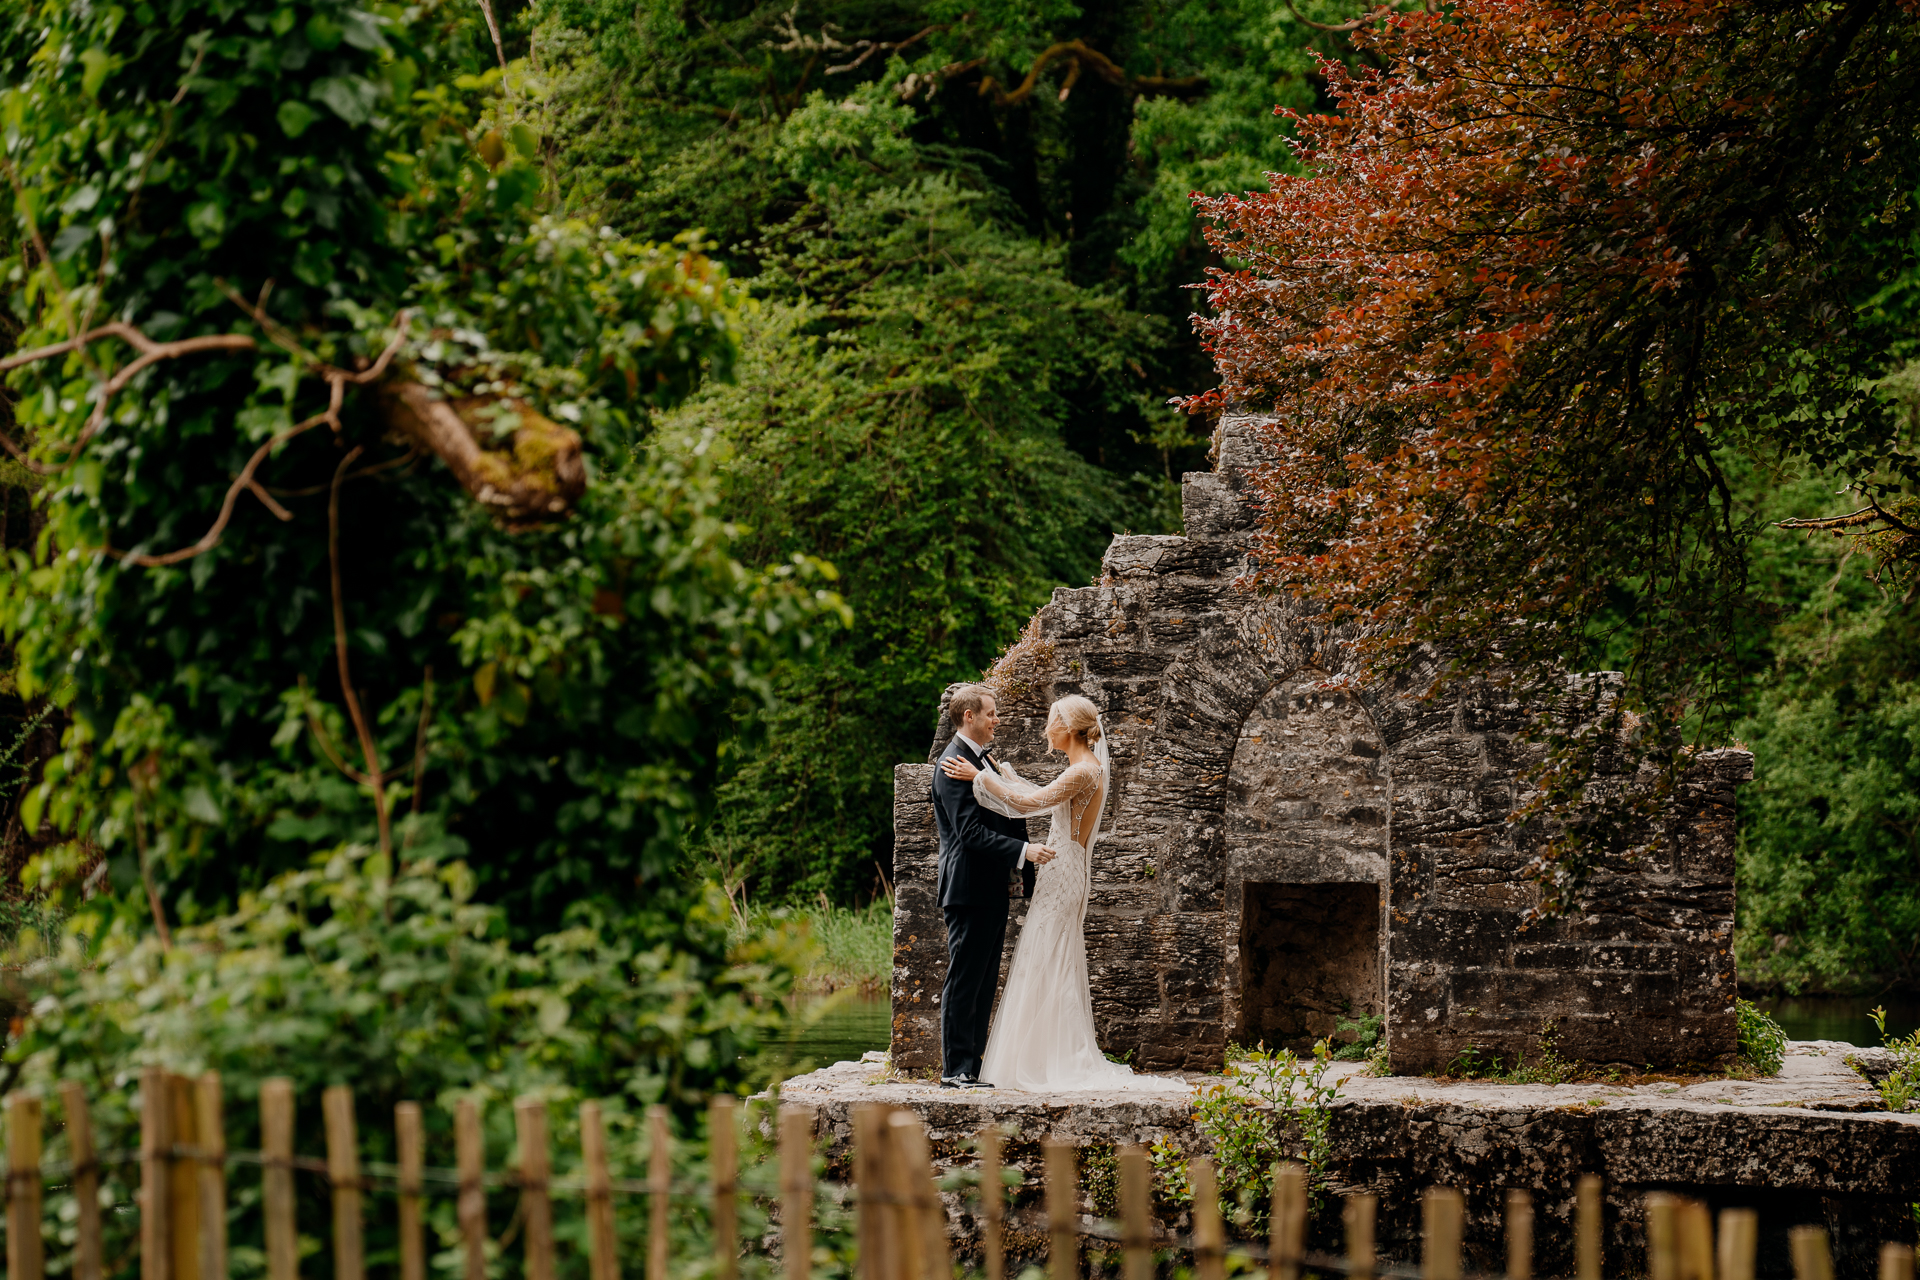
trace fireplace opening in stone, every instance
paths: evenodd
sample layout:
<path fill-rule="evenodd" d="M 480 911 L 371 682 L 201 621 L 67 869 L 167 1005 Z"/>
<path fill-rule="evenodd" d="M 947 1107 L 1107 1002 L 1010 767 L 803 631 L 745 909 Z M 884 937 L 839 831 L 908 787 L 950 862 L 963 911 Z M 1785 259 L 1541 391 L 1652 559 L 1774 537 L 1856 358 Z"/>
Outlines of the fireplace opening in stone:
<path fill-rule="evenodd" d="M 1380 1013 L 1385 1005 L 1379 934 L 1380 891 L 1372 883 L 1246 883 L 1243 887 L 1240 948 L 1240 1024 L 1236 1038 L 1242 1044 L 1307 1051 L 1315 1041 L 1334 1033 L 1338 1019 Z"/>

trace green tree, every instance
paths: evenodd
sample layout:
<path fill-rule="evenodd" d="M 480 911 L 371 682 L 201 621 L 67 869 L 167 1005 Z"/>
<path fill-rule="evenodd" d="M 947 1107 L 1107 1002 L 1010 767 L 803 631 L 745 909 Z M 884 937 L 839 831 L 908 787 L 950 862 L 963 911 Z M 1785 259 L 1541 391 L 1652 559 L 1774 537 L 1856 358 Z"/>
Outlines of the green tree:
<path fill-rule="evenodd" d="M 1319 51 L 1340 54 L 1344 41 L 1265 6 L 1135 3 L 1112 7 L 905 4 L 620 6 L 572 0 L 551 6 L 535 36 L 568 200 L 634 235 L 699 225 L 767 306 L 748 327 L 738 387 L 710 388 L 672 420 L 709 429 L 736 445 L 726 484 L 759 563 L 806 549 L 834 560 L 857 619 L 820 664 L 788 675 L 765 737 L 731 755 L 724 803 L 703 847 L 772 894 L 865 893 L 889 859 L 891 765 L 923 752 L 942 685 L 977 675 L 1055 586 L 1085 584 L 1110 533 L 1178 528 L 1178 474 L 1206 464 L 1193 425 L 1164 401 L 1212 378 L 1185 321 L 1206 251 L 1186 197 L 1192 189 L 1231 190 L 1291 164 L 1274 106 L 1316 102 Z M 1305 12 L 1333 19 L 1339 6 L 1314 2 Z"/>
<path fill-rule="evenodd" d="M 47 522 L 31 551 L 12 551 L 0 609 L 20 694 L 58 702 L 71 722 L 21 816 L 72 836 L 34 868 L 43 887 L 103 874 L 131 900 L 191 921 L 342 839 L 378 845 L 402 858 L 470 852 L 482 896 L 508 905 L 516 929 L 544 932 L 582 895 L 672 907 L 681 832 L 707 805 L 729 716 L 770 691 L 769 672 L 839 614 L 808 559 L 745 568 L 718 508 L 711 455 L 648 433 L 649 416 L 733 360 L 740 293 L 694 241 L 648 244 L 543 213 L 541 148 L 463 9 L 178 1 L 126 10 L 45 0 L 33 49 L 0 95 L 11 197 L 16 447 L 48 479 L 37 498 Z"/>

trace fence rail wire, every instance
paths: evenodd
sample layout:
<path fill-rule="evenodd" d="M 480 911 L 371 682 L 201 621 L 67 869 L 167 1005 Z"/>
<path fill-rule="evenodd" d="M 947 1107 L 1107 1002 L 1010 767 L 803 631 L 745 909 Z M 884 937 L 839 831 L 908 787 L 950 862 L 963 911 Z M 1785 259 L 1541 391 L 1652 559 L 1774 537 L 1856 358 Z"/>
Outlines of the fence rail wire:
<path fill-rule="evenodd" d="M 103 1280 L 99 1179 L 104 1169 L 139 1165 L 140 1280 L 228 1280 L 226 1178 L 232 1166 L 260 1167 L 268 1280 L 298 1280 L 293 1173 L 312 1175 L 328 1184 L 332 1206 L 334 1280 L 364 1280 L 364 1196 L 372 1191 L 398 1199 L 398 1280 L 426 1280 L 422 1201 L 432 1194 L 456 1197 L 468 1280 L 487 1280 L 487 1250 L 522 1242 L 527 1280 L 554 1280 L 556 1257 L 550 1205 L 555 1195 L 585 1201 L 590 1280 L 620 1280 L 614 1199 L 639 1196 L 648 1200 L 645 1280 L 669 1280 L 669 1201 L 698 1200 L 711 1206 L 714 1280 L 737 1280 L 739 1196 L 775 1202 L 784 1280 L 811 1280 L 813 1221 L 821 1192 L 854 1208 L 858 1280 L 953 1280 L 949 1220 L 922 1120 L 909 1109 L 871 1103 L 854 1109 L 853 1182 L 843 1185 L 814 1177 L 817 1118 L 811 1109 L 783 1105 L 778 1116 L 777 1162 L 766 1171 L 739 1172 L 734 1099 L 716 1096 L 709 1109 L 707 1180 L 672 1177 L 667 1111 L 648 1108 L 649 1167 L 646 1179 L 612 1177 L 599 1103 L 580 1107 L 581 1172 L 551 1177 L 546 1102 L 532 1097 L 515 1100 L 517 1163 L 504 1170 L 486 1170 L 479 1110 L 471 1100 L 455 1103 L 456 1168 L 425 1166 L 420 1105 L 399 1103 L 395 1117 L 398 1163 L 360 1160 L 351 1091 L 338 1085 L 324 1092 L 326 1158 L 294 1153 L 292 1082 L 265 1080 L 260 1095 L 262 1150 L 227 1148 L 219 1076 L 182 1077 L 155 1067 L 142 1073 L 141 1147 L 95 1150 L 85 1092 L 72 1081 L 60 1086 L 71 1158 L 43 1162 L 41 1100 L 21 1091 L 7 1096 L 7 1280 L 45 1280 L 41 1203 L 46 1186 L 72 1186 L 78 1202 L 72 1280 Z M 1345 1255 L 1307 1251 L 1308 1177 L 1299 1163 L 1274 1166 L 1267 1241 L 1227 1241 L 1215 1167 L 1204 1155 L 1187 1162 L 1191 1231 L 1184 1235 L 1155 1231 L 1149 1153 L 1137 1143 L 1119 1147 L 1119 1219 L 1084 1215 L 1074 1146 L 1051 1137 L 1043 1143 L 1045 1211 L 1022 1216 L 1048 1237 L 1048 1280 L 1078 1280 L 1084 1240 L 1120 1245 L 1123 1280 L 1154 1280 L 1159 1260 L 1190 1255 L 1193 1280 L 1224 1280 L 1227 1258 L 1266 1264 L 1266 1280 L 1301 1280 L 1310 1273 L 1359 1280 L 1533 1280 L 1533 1201 L 1524 1189 L 1506 1192 L 1506 1271 L 1463 1270 L 1464 1198 L 1458 1189 L 1430 1187 L 1422 1200 L 1422 1262 L 1418 1268 L 1379 1263 L 1375 1240 L 1376 1198 L 1363 1192 L 1344 1196 Z M 1702 1202 L 1657 1193 L 1646 1198 L 1647 1280 L 1754 1280 L 1758 1219 L 1753 1210 L 1724 1209 L 1716 1227 Z M 1008 1207 L 1001 1174 L 1004 1133 L 991 1125 L 978 1134 L 977 1219 L 985 1280 L 1005 1280 Z M 1601 1180 L 1580 1178 L 1573 1208 L 1577 1280 L 1601 1280 Z M 1789 1232 L 1795 1280 L 1834 1280 L 1825 1229 L 1808 1225 Z M 497 1241 L 487 1235 L 485 1192 L 518 1191 L 514 1221 Z M 1913 1248 L 1891 1242 L 1881 1248 L 1879 1280 L 1914 1280 Z"/>

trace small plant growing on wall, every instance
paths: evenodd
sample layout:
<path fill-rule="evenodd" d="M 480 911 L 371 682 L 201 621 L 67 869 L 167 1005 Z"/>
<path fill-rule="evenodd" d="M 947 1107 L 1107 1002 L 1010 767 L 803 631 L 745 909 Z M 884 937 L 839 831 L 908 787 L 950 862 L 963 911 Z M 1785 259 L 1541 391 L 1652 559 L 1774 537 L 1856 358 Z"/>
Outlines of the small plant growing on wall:
<path fill-rule="evenodd" d="M 1299 1160 L 1307 1166 L 1310 1197 L 1317 1212 L 1324 1198 L 1331 1154 L 1330 1105 L 1340 1094 L 1340 1083 L 1326 1078 L 1334 1059 L 1330 1040 L 1321 1040 L 1305 1060 L 1288 1049 L 1228 1046 L 1225 1082 L 1201 1090 L 1194 1103 L 1195 1125 L 1209 1142 L 1218 1170 L 1223 1212 L 1244 1229 L 1264 1230 L 1270 1205 L 1272 1167 L 1281 1160 Z M 1190 1206 L 1193 1192 L 1186 1173 L 1186 1155 L 1164 1136 L 1156 1141 L 1151 1152 L 1159 1197 L 1173 1206 Z"/>
<path fill-rule="evenodd" d="M 1742 1062 L 1762 1076 L 1777 1076 L 1782 1068 L 1787 1038 L 1783 1028 L 1771 1016 L 1760 1010 L 1750 1000 L 1736 1000 L 1735 1010 L 1738 1029 L 1739 1056 Z M 1877 1010 L 1879 1030 L 1885 1038 L 1884 1010 Z"/>

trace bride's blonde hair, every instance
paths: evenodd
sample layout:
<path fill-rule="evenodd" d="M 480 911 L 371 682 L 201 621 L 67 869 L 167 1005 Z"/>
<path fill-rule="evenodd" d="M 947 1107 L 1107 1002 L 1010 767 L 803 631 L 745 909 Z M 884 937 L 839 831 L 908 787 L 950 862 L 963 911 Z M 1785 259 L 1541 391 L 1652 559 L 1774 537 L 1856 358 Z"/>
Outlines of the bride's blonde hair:
<path fill-rule="evenodd" d="M 1050 709 L 1049 724 L 1056 723 L 1090 747 L 1101 739 L 1098 710 L 1089 699 L 1080 695 L 1070 695 L 1054 702 Z"/>

